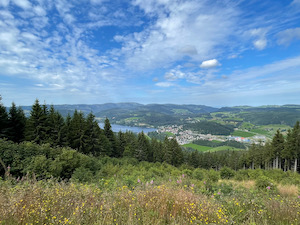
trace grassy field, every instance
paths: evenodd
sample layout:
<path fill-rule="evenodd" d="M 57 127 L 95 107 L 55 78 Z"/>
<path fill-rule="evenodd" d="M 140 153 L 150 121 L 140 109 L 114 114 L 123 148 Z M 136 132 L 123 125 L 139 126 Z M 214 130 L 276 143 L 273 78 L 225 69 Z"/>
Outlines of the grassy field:
<path fill-rule="evenodd" d="M 219 151 L 228 150 L 232 150 L 239 151 L 244 149 L 235 148 L 230 146 L 226 146 L 212 147 L 205 146 L 189 143 L 190 144 L 186 144 L 182 146 L 192 148 L 194 149 L 202 152 L 211 151 L 209 152 Z"/>
<path fill-rule="evenodd" d="M 245 137 L 246 138 L 247 137 L 251 137 L 257 135 L 254 133 L 244 131 L 236 130 L 235 130 L 232 135 L 234 136 Z"/>
<path fill-rule="evenodd" d="M 257 224 L 278 225 L 299 224 L 300 218 L 300 196 L 298 196 L 298 187 L 294 185 L 280 185 L 257 189 L 257 181 L 253 180 L 238 181 L 233 179 L 213 181 L 212 177 L 216 176 L 218 173 L 214 171 L 199 170 L 204 177 L 196 179 L 191 175 L 182 174 L 165 179 L 153 178 L 147 181 L 142 177 L 137 177 L 129 186 L 124 178 L 114 177 L 100 180 L 90 184 L 85 184 L 69 182 L 58 182 L 52 179 L 44 181 L 27 180 L 23 181 L 0 181 L 0 224 L 6 224 L 10 225 L 19 224 L 92 224 L 98 225 L 119 224 L 135 225 L 150 224 L 237 224 L 252 225 Z"/>
<path fill-rule="evenodd" d="M 252 129 L 251 132 L 256 133 L 262 135 L 266 135 L 266 136 L 270 135 L 270 132 L 266 131 L 268 130 L 262 129 Z"/>
<path fill-rule="evenodd" d="M 212 147 L 197 145 L 197 144 L 190 143 L 188 144 L 184 144 L 183 147 L 187 147 L 192 148 L 199 151 L 204 152 L 208 150 L 212 149 Z"/>
<path fill-rule="evenodd" d="M 210 152 L 221 151 L 227 150 L 238 151 L 245 150 L 243 149 L 237 148 L 229 146 L 220 146 L 218 147 L 212 148 L 209 150 Z"/>

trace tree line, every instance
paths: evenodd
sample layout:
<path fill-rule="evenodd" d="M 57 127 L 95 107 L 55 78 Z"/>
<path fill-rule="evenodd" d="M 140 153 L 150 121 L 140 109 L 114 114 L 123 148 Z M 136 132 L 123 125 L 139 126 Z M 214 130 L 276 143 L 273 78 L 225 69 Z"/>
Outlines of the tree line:
<path fill-rule="evenodd" d="M 183 163 L 183 152 L 176 140 L 167 138 L 162 142 L 155 139 L 150 140 L 143 132 L 136 135 L 130 131 L 114 133 L 111 128 L 110 121 L 106 119 L 104 125 L 104 129 L 100 128 L 92 113 L 85 116 L 82 112 L 75 110 L 72 116 L 68 115 L 65 119 L 53 106 L 47 107 L 46 104 L 42 105 L 36 100 L 30 112 L 30 116 L 26 118 L 23 110 L 19 107 L 18 109 L 13 102 L 7 113 L 5 106 L 0 103 L 0 138 L 10 140 L 17 143 L 25 141 L 32 142 L 40 145 L 49 143 L 51 147 L 69 147 L 76 150 L 81 153 L 98 157 L 102 157 L 106 156 L 119 158 L 122 157 L 133 157 L 140 161 L 159 162 L 166 162 L 171 164 L 177 166 Z"/>
<path fill-rule="evenodd" d="M 274 169 L 280 169 L 284 171 L 293 170 L 291 171 L 297 172 L 299 167 L 300 147 L 300 130 L 299 121 L 297 121 L 293 128 L 288 130 L 286 135 L 284 135 L 278 130 L 271 140 L 266 143 L 254 144 L 251 145 L 248 150 L 236 151 L 229 151 L 211 152 L 201 153 L 197 151 L 190 151 L 185 153 L 186 162 L 193 167 L 199 167 L 208 169 L 211 168 L 218 170 L 224 166 L 229 167 L 235 170 L 242 169 L 263 169 L 267 170 Z M 198 143 L 204 144 L 200 140 Z"/>
<path fill-rule="evenodd" d="M 105 120 L 103 129 L 99 127 L 94 115 L 91 113 L 86 116 L 81 112 L 76 110 L 65 118 L 51 106 L 41 105 L 37 99 L 32 106 L 29 117 L 25 117 L 24 111 L 13 103 L 8 110 L 0 103 L 0 160 L 3 167 L 0 172 L 3 176 L 7 166 L 14 165 L 15 175 L 22 175 L 31 168 L 34 171 L 47 171 L 53 175 L 69 178 L 75 169 L 81 166 L 91 167 L 86 162 L 85 156 L 91 160 L 106 159 L 104 157 L 133 159 L 139 161 L 166 163 L 176 166 L 181 166 L 219 170 L 224 167 L 228 167 L 234 170 L 245 169 L 281 169 L 285 171 L 292 170 L 296 172 L 298 168 L 298 161 L 300 154 L 300 133 L 299 122 L 284 135 L 278 130 L 271 141 L 265 144 L 253 145 L 247 150 L 235 151 L 230 150 L 214 152 L 201 152 L 194 150 L 181 149 L 175 138 L 166 137 L 162 140 L 151 139 L 143 133 L 135 134 L 130 131 L 114 133 L 108 119 Z"/>

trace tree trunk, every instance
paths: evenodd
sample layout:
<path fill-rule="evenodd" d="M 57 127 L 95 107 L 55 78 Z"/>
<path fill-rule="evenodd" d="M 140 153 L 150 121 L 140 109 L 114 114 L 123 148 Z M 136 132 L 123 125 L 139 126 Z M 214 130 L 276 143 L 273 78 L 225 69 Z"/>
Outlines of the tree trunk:
<path fill-rule="evenodd" d="M 278 168 L 278 156 L 276 156 L 276 165 L 275 166 L 277 170 Z"/>
<path fill-rule="evenodd" d="M 295 158 L 294 168 L 294 172 L 297 172 L 297 158 Z"/>

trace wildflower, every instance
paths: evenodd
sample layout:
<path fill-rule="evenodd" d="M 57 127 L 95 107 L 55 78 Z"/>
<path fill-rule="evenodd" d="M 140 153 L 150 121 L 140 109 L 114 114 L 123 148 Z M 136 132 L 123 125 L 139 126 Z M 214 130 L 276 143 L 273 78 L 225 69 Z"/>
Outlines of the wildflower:
<path fill-rule="evenodd" d="M 153 184 L 154 181 L 152 180 L 151 179 L 150 184 Z"/>
<path fill-rule="evenodd" d="M 206 181 L 204 181 L 204 184 L 206 184 Z"/>
<path fill-rule="evenodd" d="M 182 178 L 184 178 L 184 176 L 186 175 L 182 174 Z"/>
<path fill-rule="evenodd" d="M 271 187 L 269 186 L 267 186 L 267 188 L 269 191 Z"/>
<path fill-rule="evenodd" d="M 137 181 L 139 184 L 141 182 L 139 178 Z"/>
<path fill-rule="evenodd" d="M 221 195 L 221 193 L 219 192 L 216 194 Z"/>
<path fill-rule="evenodd" d="M 191 187 L 194 187 L 194 184 L 191 184 Z"/>

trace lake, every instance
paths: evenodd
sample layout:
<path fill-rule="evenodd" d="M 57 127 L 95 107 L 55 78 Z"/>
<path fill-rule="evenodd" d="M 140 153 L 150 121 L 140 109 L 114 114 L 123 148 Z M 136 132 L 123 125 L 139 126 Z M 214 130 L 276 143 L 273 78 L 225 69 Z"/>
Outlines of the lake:
<path fill-rule="evenodd" d="M 153 131 L 157 131 L 157 129 L 153 128 L 138 127 L 130 126 L 121 125 L 115 124 L 111 124 L 112 130 L 113 132 L 117 132 L 122 131 L 122 132 L 131 131 L 134 133 L 139 133 L 143 131 L 145 133 L 151 132 Z M 104 123 L 99 123 L 99 125 L 103 130 L 104 124 Z"/>

